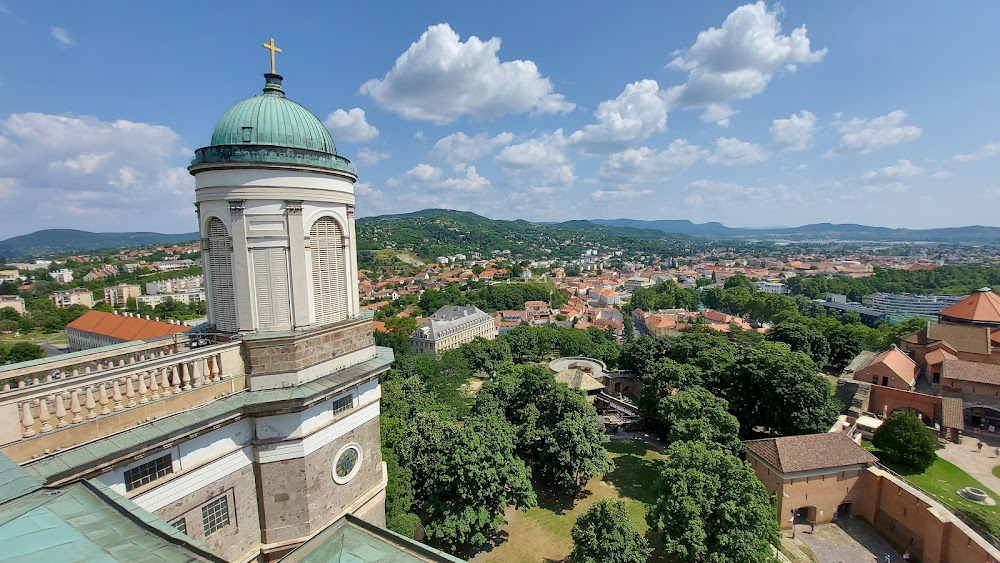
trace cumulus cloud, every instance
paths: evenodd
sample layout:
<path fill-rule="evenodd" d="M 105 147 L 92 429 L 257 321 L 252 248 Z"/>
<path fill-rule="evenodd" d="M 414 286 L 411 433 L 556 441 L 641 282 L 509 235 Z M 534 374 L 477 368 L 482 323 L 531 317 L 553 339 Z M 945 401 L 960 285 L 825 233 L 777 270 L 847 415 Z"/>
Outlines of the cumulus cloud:
<path fill-rule="evenodd" d="M 472 137 L 460 131 L 449 135 L 438 140 L 431 150 L 431 154 L 454 164 L 474 162 L 486 156 L 495 150 L 510 143 L 514 137 L 512 133 L 502 132 L 492 137 L 485 133 L 480 133 Z"/>
<path fill-rule="evenodd" d="M 954 175 L 950 172 L 942 169 L 943 170 L 938 170 L 931 174 L 930 177 L 936 180 L 943 180 L 951 178 Z"/>
<path fill-rule="evenodd" d="M 392 154 L 388 152 L 383 152 L 367 149 L 360 149 L 354 161 L 361 165 L 374 165 L 384 160 L 388 159 Z"/>
<path fill-rule="evenodd" d="M 955 155 L 952 160 L 959 161 L 972 161 L 1000 156 L 1000 143 L 991 143 L 985 145 L 973 153 Z"/>
<path fill-rule="evenodd" d="M 50 28 L 50 32 L 53 38 L 62 46 L 69 46 L 75 44 L 67 29 L 54 26 Z"/>
<path fill-rule="evenodd" d="M 896 164 L 881 168 L 877 170 L 870 170 L 862 177 L 866 180 L 870 180 L 878 178 L 895 178 L 919 176 L 924 173 L 924 169 L 913 164 L 910 160 L 904 159 L 899 159 Z"/>
<path fill-rule="evenodd" d="M 709 154 L 707 150 L 681 139 L 676 139 L 664 151 L 646 147 L 626 150 L 610 155 L 600 168 L 598 175 L 604 182 L 623 184 L 651 184 L 665 180 L 686 169 Z"/>
<path fill-rule="evenodd" d="M 504 172 L 519 186 L 539 188 L 559 186 L 565 187 L 573 184 L 576 179 L 574 166 L 565 152 L 568 142 L 561 129 L 553 133 L 506 147 L 496 156 L 495 161 Z"/>
<path fill-rule="evenodd" d="M 637 199 L 651 195 L 655 192 L 650 189 L 623 189 L 619 190 L 597 190 L 591 193 L 591 199 L 595 201 L 625 201 Z"/>
<path fill-rule="evenodd" d="M 694 208 L 725 205 L 727 203 L 735 201 L 756 201 L 766 199 L 773 201 L 797 202 L 802 201 L 801 195 L 792 191 L 785 185 L 778 185 L 766 188 L 745 186 L 739 183 L 727 182 L 720 182 L 702 179 L 689 183 L 682 190 L 683 198 L 682 203 L 685 207 Z"/>
<path fill-rule="evenodd" d="M 360 108 L 353 108 L 347 111 L 339 109 L 329 114 L 324 123 L 336 141 L 342 140 L 350 142 L 367 142 L 379 135 L 379 130 L 366 121 L 365 111 Z"/>
<path fill-rule="evenodd" d="M 193 180 L 183 166 L 190 156 L 177 133 L 164 126 L 121 120 L 106 122 L 93 117 L 36 113 L 11 114 L 0 120 L 0 178 L 5 178 L 5 184 L 19 186 L 7 204 L 0 207 L 0 224 L 7 235 L 50 227 L 66 227 L 95 228 L 95 222 L 78 222 L 75 217 L 88 215 L 105 219 L 113 215 L 116 230 L 156 229 L 172 232 L 193 230 L 195 224 L 192 206 Z M 189 222 L 182 226 L 176 222 L 179 214 Z M 161 213 L 150 214 L 155 209 Z"/>
<path fill-rule="evenodd" d="M 921 136 L 922 131 L 919 127 L 903 124 L 908 115 L 903 110 L 896 110 L 886 115 L 869 119 L 864 119 L 855 117 L 843 122 L 838 114 L 835 124 L 841 136 L 839 147 L 827 154 L 862 153 L 869 153 L 877 149 L 917 139 Z"/>
<path fill-rule="evenodd" d="M 542 76 L 534 62 L 527 60 L 501 62 L 498 56 L 501 40 L 497 36 L 485 41 L 471 35 L 464 43 L 448 23 L 442 23 L 428 28 L 395 62 L 394 66 L 380 79 L 372 79 L 361 85 L 360 92 L 369 95 L 383 108 L 396 112 L 406 118 L 446 124 L 466 115 L 482 118 L 505 114 L 531 111 L 538 113 L 564 113 L 576 107 L 560 94 L 556 94 L 550 80 Z"/>
<path fill-rule="evenodd" d="M 734 138 L 721 137 L 716 140 L 714 149 L 711 155 L 706 158 L 707 162 L 714 164 L 727 165 L 748 164 L 761 161 L 767 159 L 769 155 L 759 144 L 744 141 Z"/>
<path fill-rule="evenodd" d="M 738 7 L 728 16 L 720 28 L 713 28 L 700 32 L 693 46 L 676 53 L 669 67 L 689 72 L 686 83 L 667 90 L 667 99 L 673 104 L 687 108 L 704 108 L 702 120 L 726 126 L 734 111 L 730 105 L 736 101 L 749 98 L 762 92 L 777 72 L 796 72 L 798 64 L 818 63 L 826 54 L 827 49 L 812 50 L 805 25 L 793 29 L 789 35 L 782 35 L 779 19 L 780 6 L 770 10 L 763 1 Z"/>
<path fill-rule="evenodd" d="M 816 116 L 809 111 L 803 110 L 785 119 L 779 119 L 773 120 L 770 130 L 775 143 L 789 151 L 797 151 L 806 149 L 811 145 L 813 132 L 816 125 Z"/>
<path fill-rule="evenodd" d="M 478 174 L 476 166 L 468 166 L 460 170 L 465 176 L 447 178 L 441 169 L 430 164 L 422 163 L 415 166 L 400 176 L 393 177 L 387 180 L 388 186 L 397 186 L 412 187 L 461 192 L 479 192 L 489 188 L 491 184 L 488 179 Z"/>
<path fill-rule="evenodd" d="M 652 134 L 666 129 L 667 119 L 667 104 L 657 82 L 649 79 L 629 84 L 616 99 L 602 101 L 595 113 L 597 123 L 587 125 L 583 130 L 573 133 L 569 138 L 571 142 L 581 145 L 590 152 L 600 152 L 619 149 L 647 138 Z"/>

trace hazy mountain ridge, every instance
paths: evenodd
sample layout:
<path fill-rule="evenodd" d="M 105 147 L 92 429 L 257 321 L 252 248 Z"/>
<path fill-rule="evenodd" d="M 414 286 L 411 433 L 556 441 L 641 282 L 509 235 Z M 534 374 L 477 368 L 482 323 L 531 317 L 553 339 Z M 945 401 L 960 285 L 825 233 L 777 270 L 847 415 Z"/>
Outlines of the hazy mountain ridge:
<path fill-rule="evenodd" d="M 166 234 L 149 232 L 107 232 L 101 233 L 69 229 L 46 229 L 0 241 L 0 256 L 7 258 L 18 258 L 58 253 L 98 251 L 126 247 L 134 247 L 159 244 L 175 244 L 199 240 L 199 233 Z"/>

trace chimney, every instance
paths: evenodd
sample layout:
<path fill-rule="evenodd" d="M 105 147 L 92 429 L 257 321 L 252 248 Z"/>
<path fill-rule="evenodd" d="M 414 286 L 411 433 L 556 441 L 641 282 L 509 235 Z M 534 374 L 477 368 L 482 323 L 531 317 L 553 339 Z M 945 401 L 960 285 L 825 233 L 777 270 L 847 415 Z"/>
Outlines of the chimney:
<path fill-rule="evenodd" d="M 150 316 L 148 314 L 146 315 L 145 316 L 145 320 L 150 320 Z"/>

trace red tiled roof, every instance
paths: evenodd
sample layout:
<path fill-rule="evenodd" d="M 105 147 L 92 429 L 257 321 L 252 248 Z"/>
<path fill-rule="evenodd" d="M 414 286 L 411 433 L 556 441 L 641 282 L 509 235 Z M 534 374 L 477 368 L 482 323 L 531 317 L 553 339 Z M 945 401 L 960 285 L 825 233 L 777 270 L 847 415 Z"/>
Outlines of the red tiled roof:
<path fill-rule="evenodd" d="M 973 293 L 964 299 L 942 310 L 939 315 L 943 318 L 973 322 L 988 323 L 1000 323 L 1000 297 L 989 288 L 983 288 Z"/>
<path fill-rule="evenodd" d="M 966 361 L 962 360 L 951 360 L 949 359 L 942 362 L 942 377 L 975 383 L 981 383 L 995 385 L 1000 385 L 1000 365 Z"/>
<path fill-rule="evenodd" d="M 940 363 L 947 359 L 954 360 L 958 358 L 946 350 L 939 348 L 934 350 L 933 350 L 925 355 L 925 362 L 929 365 L 935 365 Z"/>
<path fill-rule="evenodd" d="M 857 444 L 846 435 L 839 432 L 826 433 L 744 441 L 747 450 L 774 467 L 783 474 L 820 469 L 827 469 L 855 465 L 866 465 L 879 461 L 874 455 Z"/>
<path fill-rule="evenodd" d="M 919 367 L 911 358 L 900 350 L 895 345 L 893 347 L 873 358 L 866 367 L 867 368 L 877 363 L 882 363 L 894 373 L 911 386 L 914 384 Z"/>
<path fill-rule="evenodd" d="M 67 329 L 72 329 L 106 336 L 126 341 L 142 340 L 190 331 L 191 327 L 135 317 L 130 317 L 97 311 L 89 311 L 67 325 Z"/>

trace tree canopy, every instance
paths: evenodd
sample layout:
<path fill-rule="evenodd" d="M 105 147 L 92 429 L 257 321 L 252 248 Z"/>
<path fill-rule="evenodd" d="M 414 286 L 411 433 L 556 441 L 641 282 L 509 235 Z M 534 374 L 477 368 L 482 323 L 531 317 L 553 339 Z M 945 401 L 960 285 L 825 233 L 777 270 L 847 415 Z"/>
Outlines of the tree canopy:
<path fill-rule="evenodd" d="M 872 439 L 872 443 L 888 461 L 897 463 L 921 472 L 931 465 L 938 456 L 935 452 L 937 445 L 936 440 L 929 430 L 916 415 L 908 412 L 898 411 L 892 413 L 875 432 Z"/>
<path fill-rule="evenodd" d="M 620 500 L 600 499 L 593 504 L 584 514 L 579 517 L 573 527 L 571 534 L 574 542 L 573 559 L 574 563 L 645 563 L 652 551 L 646 540 L 633 526 L 624 503 Z"/>

